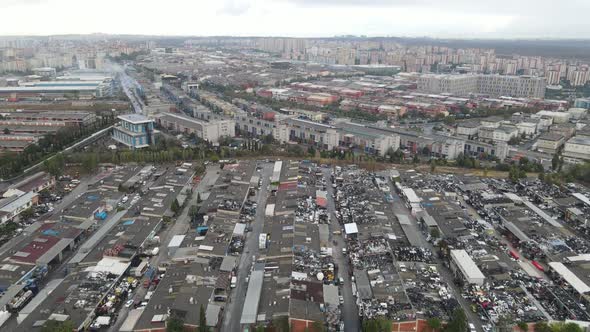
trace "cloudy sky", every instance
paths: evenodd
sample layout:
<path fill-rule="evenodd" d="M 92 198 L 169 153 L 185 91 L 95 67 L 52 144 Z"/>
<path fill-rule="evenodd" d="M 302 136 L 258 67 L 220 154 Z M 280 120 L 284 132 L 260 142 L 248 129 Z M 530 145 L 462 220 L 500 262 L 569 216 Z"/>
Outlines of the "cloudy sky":
<path fill-rule="evenodd" d="M 375 36 L 392 36 L 474 38 L 590 38 L 590 0 L 496 0 L 492 1 L 468 0 L 228 0 L 0 0 L 0 35 L 36 35 L 102 33 L 205 36 L 212 35 L 258 36 L 326 37 L 348 34 Z"/>

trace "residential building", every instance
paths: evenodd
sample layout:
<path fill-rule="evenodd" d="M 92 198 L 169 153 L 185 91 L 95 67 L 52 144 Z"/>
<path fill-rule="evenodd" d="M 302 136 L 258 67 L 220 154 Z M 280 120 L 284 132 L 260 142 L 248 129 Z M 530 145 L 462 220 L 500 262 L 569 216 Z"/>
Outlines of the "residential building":
<path fill-rule="evenodd" d="M 420 76 L 417 83 L 418 91 L 430 93 L 448 93 L 456 95 L 483 94 L 494 96 L 504 96 L 534 98 L 543 98 L 545 93 L 545 88 L 546 82 L 544 77 L 501 75 L 474 74 L 456 75 L 439 75 L 427 74 Z"/>
<path fill-rule="evenodd" d="M 539 118 L 543 116 L 547 116 L 552 118 L 553 119 L 553 123 L 565 123 L 569 121 L 571 116 L 571 114 L 566 112 L 562 112 L 552 111 L 542 110 L 533 115 L 532 117 Z"/>
<path fill-rule="evenodd" d="M 516 124 L 516 126 L 518 130 L 518 134 L 520 135 L 524 134 L 527 136 L 533 136 L 537 131 L 537 123 L 535 122 L 524 122 L 524 121 Z"/>
<path fill-rule="evenodd" d="M 368 154 L 385 155 L 389 149 L 397 150 L 400 146 L 400 138 L 397 134 L 372 126 L 348 122 L 340 122 L 333 125 L 338 128 L 339 134 L 339 146 L 341 146 L 359 149 Z"/>
<path fill-rule="evenodd" d="M 6 198 L 0 199 L 0 225 L 6 222 L 12 220 L 25 210 L 37 204 L 38 200 L 38 194 L 32 191 L 24 193 L 22 192 Z"/>
<path fill-rule="evenodd" d="M 158 125 L 168 130 L 189 135 L 192 134 L 199 138 L 212 143 L 218 143 L 221 137 L 235 137 L 235 124 L 234 120 L 228 119 L 224 119 L 207 121 L 198 119 L 175 113 L 161 113 L 155 116 L 155 120 Z"/>
<path fill-rule="evenodd" d="M 580 163 L 586 161 L 590 161 L 590 138 L 586 137 L 577 137 L 577 136 L 568 140 L 565 144 L 562 154 L 565 162 L 572 163 Z"/>
<path fill-rule="evenodd" d="M 127 114 L 118 116 L 120 121 L 113 129 L 112 138 L 122 144 L 134 149 L 147 147 L 155 144 L 154 120 L 139 114 Z"/>
<path fill-rule="evenodd" d="M 545 133 L 538 138 L 536 144 L 537 150 L 548 153 L 552 154 L 556 152 L 564 143 L 564 136 L 560 134 Z"/>
<path fill-rule="evenodd" d="M 476 136 L 478 133 L 479 128 L 481 127 L 481 123 L 477 121 L 465 121 L 457 124 L 456 133 L 459 136 L 465 136 L 469 138 Z"/>
<path fill-rule="evenodd" d="M 315 145 L 326 150 L 331 150 L 338 145 L 339 139 L 339 134 L 337 128 L 331 125 L 319 123 L 301 119 L 293 118 L 287 118 L 282 121 L 279 130 L 280 141 L 285 142 L 301 142 Z"/>

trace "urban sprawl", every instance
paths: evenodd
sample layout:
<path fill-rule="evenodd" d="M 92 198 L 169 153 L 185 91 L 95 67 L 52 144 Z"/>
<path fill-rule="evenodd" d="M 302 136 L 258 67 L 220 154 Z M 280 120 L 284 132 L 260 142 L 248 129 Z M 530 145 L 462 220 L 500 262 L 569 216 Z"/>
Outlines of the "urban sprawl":
<path fill-rule="evenodd" d="M 588 331 L 590 324 L 590 60 L 498 53 L 492 49 L 405 44 L 403 39 L 347 37 L 329 38 L 247 38 L 227 37 L 175 38 L 137 36 L 0 37 L 0 331 L 312 331 L 481 332 L 502 331 L 568 332 Z"/>

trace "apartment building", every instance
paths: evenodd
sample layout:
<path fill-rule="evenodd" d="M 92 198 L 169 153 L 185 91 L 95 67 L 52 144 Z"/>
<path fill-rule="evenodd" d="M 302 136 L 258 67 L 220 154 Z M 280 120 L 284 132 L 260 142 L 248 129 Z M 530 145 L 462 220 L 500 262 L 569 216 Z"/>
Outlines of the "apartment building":
<path fill-rule="evenodd" d="M 353 147 L 361 150 L 366 153 L 384 156 L 390 148 L 396 151 L 400 146 L 400 137 L 396 134 L 383 129 L 367 125 L 349 122 L 340 122 L 333 125 L 338 128 L 339 134 L 339 146 L 346 147 Z"/>
<path fill-rule="evenodd" d="M 428 93 L 447 93 L 455 95 L 484 94 L 492 96 L 505 96 L 535 98 L 544 98 L 546 82 L 544 77 L 501 75 L 474 74 L 456 75 L 440 75 L 426 74 L 419 78 L 417 83 L 418 91 Z"/>
<path fill-rule="evenodd" d="M 577 136 L 570 139 L 565 143 L 562 155 L 563 155 L 564 161 L 568 163 L 581 163 L 585 161 L 590 161 L 590 138 L 584 137 L 577 137 Z"/>
<path fill-rule="evenodd" d="M 216 119 L 209 121 L 202 120 L 175 113 L 161 113 L 155 116 L 156 123 L 163 128 L 176 132 L 187 134 L 193 134 L 199 138 L 212 143 L 218 143 L 221 137 L 234 137 L 236 125 L 233 119 Z"/>
<path fill-rule="evenodd" d="M 287 118 L 281 121 L 279 131 L 279 140 L 282 142 L 300 142 L 309 144 L 313 144 L 325 150 L 331 150 L 339 145 L 339 134 L 338 129 L 334 126 L 296 118 Z"/>
<path fill-rule="evenodd" d="M 556 152 L 564 143 L 564 136 L 560 134 L 550 133 L 545 133 L 538 138 L 537 143 L 537 150 L 548 153 L 552 154 Z"/>

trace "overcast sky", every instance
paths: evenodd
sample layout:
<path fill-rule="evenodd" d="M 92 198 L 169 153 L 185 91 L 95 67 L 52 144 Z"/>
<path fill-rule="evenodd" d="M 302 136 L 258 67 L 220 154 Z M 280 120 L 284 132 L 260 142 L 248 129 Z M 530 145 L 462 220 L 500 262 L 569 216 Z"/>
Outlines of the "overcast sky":
<path fill-rule="evenodd" d="M 187 35 L 205 36 L 212 35 L 322 37 L 347 34 L 375 36 L 413 36 L 472 38 L 590 38 L 590 0 L 496 0 L 492 1 L 470 0 L 231 0 L 103 0 L 96 1 L 82 0 L 0 0 L 0 35 L 32 35 L 104 33 L 121 34 Z"/>

